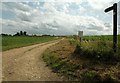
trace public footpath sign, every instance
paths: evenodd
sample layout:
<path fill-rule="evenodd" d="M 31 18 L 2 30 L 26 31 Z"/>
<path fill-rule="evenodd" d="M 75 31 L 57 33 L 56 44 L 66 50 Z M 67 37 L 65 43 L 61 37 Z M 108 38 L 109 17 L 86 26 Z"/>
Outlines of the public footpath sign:
<path fill-rule="evenodd" d="M 110 8 L 105 9 L 105 12 L 113 11 L 113 49 L 115 53 L 117 49 L 117 42 L 118 44 L 117 39 L 117 32 L 119 35 L 119 29 L 120 31 L 119 27 L 120 28 L 119 26 L 120 22 L 119 24 L 120 20 L 119 22 L 120 15 L 119 17 L 120 13 L 119 15 L 120 9 L 120 2 L 116 3 L 114 3 L 113 6 L 109 7 Z M 117 28 L 117 26 L 118 26 L 118 27 Z"/>

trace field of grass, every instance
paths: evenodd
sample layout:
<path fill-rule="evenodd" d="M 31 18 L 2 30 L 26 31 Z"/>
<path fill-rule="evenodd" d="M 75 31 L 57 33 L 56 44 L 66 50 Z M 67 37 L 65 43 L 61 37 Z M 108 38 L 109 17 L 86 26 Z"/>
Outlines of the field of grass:
<path fill-rule="evenodd" d="M 102 36 L 83 36 L 83 39 L 86 40 L 92 40 L 93 41 L 97 40 L 108 41 L 106 40 L 111 41 L 112 41 L 113 37 L 114 36 L 108 35 L 104 36 L 106 35 Z"/>
<path fill-rule="evenodd" d="M 30 45 L 40 43 L 47 42 L 52 40 L 57 39 L 57 37 L 53 37 L 47 36 L 43 37 L 45 36 L 42 37 L 32 36 L 2 36 L 2 51 L 9 50 L 9 49 L 21 47 Z"/>

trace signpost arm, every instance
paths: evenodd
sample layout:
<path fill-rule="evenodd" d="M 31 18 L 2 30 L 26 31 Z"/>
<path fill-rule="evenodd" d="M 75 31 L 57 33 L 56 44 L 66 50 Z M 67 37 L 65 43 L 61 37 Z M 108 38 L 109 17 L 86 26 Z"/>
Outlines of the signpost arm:
<path fill-rule="evenodd" d="M 105 12 L 109 12 L 109 11 L 113 10 L 113 6 L 110 7 L 106 9 L 105 8 Z"/>

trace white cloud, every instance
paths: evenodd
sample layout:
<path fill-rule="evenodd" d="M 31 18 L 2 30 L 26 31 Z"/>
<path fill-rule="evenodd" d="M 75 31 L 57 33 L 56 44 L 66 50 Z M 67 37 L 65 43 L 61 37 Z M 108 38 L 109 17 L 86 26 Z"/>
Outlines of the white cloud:
<path fill-rule="evenodd" d="M 55 6 L 54 5 L 56 4 L 52 3 L 45 3 L 43 7 L 44 8 L 47 10 L 47 13 L 52 12 L 52 13 L 56 13 L 57 12 Z"/>
<path fill-rule="evenodd" d="M 45 3 L 43 7 L 44 8 L 47 10 L 44 13 L 38 9 L 35 9 L 29 6 L 22 3 L 11 3 L 10 6 L 13 10 L 10 10 L 16 14 L 16 19 L 12 20 L 3 19 L 2 23 L 3 27 L 3 32 L 8 33 L 12 32 L 16 32 L 20 30 L 25 30 L 30 33 L 33 34 L 33 33 L 40 34 L 52 34 L 63 35 L 78 34 L 76 33 L 80 30 L 83 30 L 85 35 L 90 34 L 88 35 L 107 34 L 108 34 L 112 31 L 106 28 L 109 28 L 105 26 L 103 21 L 101 21 L 101 20 L 91 16 L 80 16 L 78 15 L 74 16 L 62 11 L 62 12 L 57 10 L 57 3 Z M 67 11 L 68 10 L 67 7 L 69 7 L 68 3 L 63 10 Z M 9 11 L 9 7 L 7 6 L 6 7 Z M 107 33 L 106 32 L 106 30 L 108 30 Z M 4 4 L 7 5 L 9 4 Z"/>

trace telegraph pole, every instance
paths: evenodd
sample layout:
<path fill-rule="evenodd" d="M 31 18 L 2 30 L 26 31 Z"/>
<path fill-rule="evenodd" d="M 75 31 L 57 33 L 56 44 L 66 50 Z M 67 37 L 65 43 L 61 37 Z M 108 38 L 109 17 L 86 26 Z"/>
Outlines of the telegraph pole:
<path fill-rule="evenodd" d="M 115 53 L 117 49 L 117 3 L 114 3 L 113 6 L 109 7 L 110 8 L 105 9 L 105 12 L 109 12 L 109 11 L 113 10 L 113 49 Z"/>

